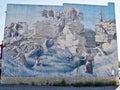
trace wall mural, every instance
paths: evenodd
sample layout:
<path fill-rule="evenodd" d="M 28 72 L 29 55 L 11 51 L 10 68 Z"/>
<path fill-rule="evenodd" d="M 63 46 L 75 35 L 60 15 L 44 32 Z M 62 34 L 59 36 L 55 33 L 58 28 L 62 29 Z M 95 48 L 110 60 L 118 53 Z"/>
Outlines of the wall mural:
<path fill-rule="evenodd" d="M 67 4 L 67 3 L 62 6 L 30 5 L 8 4 L 7 8 L 6 17 L 6 21 L 4 33 L 4 42 L 2 68 L 2 76 L 7 77 L 109 77 L 116 76 L 118 67 L 117 51 L 116 30 L 115 16 L 114 7 L 114 3 L 109 3 L 108 6 L 87 5 L 75 4 Z"/>

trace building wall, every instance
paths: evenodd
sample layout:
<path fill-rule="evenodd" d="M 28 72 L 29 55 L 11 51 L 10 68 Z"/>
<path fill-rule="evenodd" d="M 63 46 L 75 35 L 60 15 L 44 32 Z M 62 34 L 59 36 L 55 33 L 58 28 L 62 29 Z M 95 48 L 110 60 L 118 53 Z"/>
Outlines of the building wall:
<path fill-rule="evenodd" d="M 1 70 L 2 60 L 2 48 L 3 48 L 1 43 L 0 48 L 0 70 Z M 0 72 L 1 72 L 1 71 L 0 71 Z"/>
<path fill-rule="evenodd" d="M 52 81 L 52 78 L 63 78 L 69 81 L 68 79 L 73 80 L 76 78 L 90 78 L 89 81 L 94 78 L 115 78 L 118 74 L 118 69 L 117 46 L 117 42 L 116 38 L 113 38 L 107 43 L 103 43 L 100 37 L 101 42 L 95 40 L 98 32 L 96 32 L 96 25 L 100 23 L 104 23 L 110 20 L 115 21 L 114 3 L 109 3 L 108 6 L 87 5 L 73 4 L 63 4 L 63 6 L 58 6 L 36 5 L 29 5 L 9 4 L 7 5 L 6 20 L 3 45 L 4 45 L 3 51 L 2 68 L 2 83 L 6 84 L 8 80 L 11 83 L 19 83 L 25 78 L 29 78 L 31 82 L 36 82 L 32 79 L 36 78 L 45 79 Z M 114 25 L 110 28 L 114 33 L 114 37 L 116 36 L 115 22 Z M 102 16 L 102 21 L 99 15 L 100 12 L 104 13 L 104 16 Z M 14 82 L 8 79 L 12 79 Z M 41 79 L 39 82 L 40 83 Z"/>

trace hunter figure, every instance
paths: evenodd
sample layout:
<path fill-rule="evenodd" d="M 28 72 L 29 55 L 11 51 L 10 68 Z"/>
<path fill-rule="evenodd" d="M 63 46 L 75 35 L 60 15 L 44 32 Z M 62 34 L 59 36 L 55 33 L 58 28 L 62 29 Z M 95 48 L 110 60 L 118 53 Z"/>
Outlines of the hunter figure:
<path fill-rule="evenodd" d="M 91 55 L 91 51 L 90 48 L 87 52 L 88 54 L 86 56 L 86 73 L 94 74 L 93 73 L 93 65 L 94 59 Z"/>

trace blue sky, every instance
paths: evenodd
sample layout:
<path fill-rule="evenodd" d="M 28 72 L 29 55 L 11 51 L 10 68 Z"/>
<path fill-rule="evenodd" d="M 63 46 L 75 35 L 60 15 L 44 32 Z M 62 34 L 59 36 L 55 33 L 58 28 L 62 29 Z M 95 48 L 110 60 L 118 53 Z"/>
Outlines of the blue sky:
<path fill-rule="evenodd" d="M 0 25 L 0 44 L 3 39 L 4 33 L 5 19 L 5 15 L 6 7 L 8 3 L 17 4 L 25 4 L 40 5 L 61 5 L 61 7 L 63 3 L 68 3 L 83 4 L 98 5 L 102 5 L 106 6 L 108 3 L 109 2 L 115 2 L 115 10 L 116 16 L 115 14 L 116 18 L 117 28 L 118 42 L 118 53 L 120 53 L 120 29 L 119 31 L 120 25 L 120 10 L 119 8 L 120 4 L 120 0 L 0 0 L 0 22 L 1 20 Z M 120 60 L 120 56 L 119 54 L 119 58 Z M 107 18 L 106 16 L 105 19 Z"/>

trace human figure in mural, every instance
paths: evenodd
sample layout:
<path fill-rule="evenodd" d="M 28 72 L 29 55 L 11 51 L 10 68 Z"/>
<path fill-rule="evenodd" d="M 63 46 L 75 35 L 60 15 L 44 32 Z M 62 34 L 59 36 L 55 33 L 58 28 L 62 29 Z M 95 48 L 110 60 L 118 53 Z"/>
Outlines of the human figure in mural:
<path fill-rule="evenodd" d="M 20 25 L 16 23 L 14 26 L 14 27 L 13 31 L 14 29 L 13 36 L 14 37 L 20 36 L 19 35 L 18 31 L 20 26 Z"/>
<path fill-rule="evenodd" d="M 47 11 L 48 10 L 43 10 L 41 15 L 43 15 L 41 16 L 46 18 L 50 17 L 54 18 L 54 11 L 53 10 Z"/>
<path fill-rule="evenodd" d="M 30 50 L 29 48 L 31 47 L 31 43 L 27 41 L 26 41 L 22 43 L 21 46 L 25 53 L 27 53 L 31 51 L 33 49 Z"/>
<path fill-rule="evenodd" d="M 51 10 L 49 12 L 49 17 L 54 17 L 54 12 L 55 11 Z"/>
<path fill-rule="evenodd" d="M 59 20 L 58 31 L 61 32 L 62 32 L 63 28 L 64 30 L 65 24 L 65 19 L 61 19 Z"/>
<path fill-rule="evenodd" d="M 17 55 L 14 59 L 16 59 L 22 63 L 22 64 L 27 65 L 27 62 L 24 52 L 21 47 L 18 47 L 17 50 L 18 54 Z"/>
<path fill-rule="evenodd" d="M 34 49 L 29 55 L 28 57 L 35 59 L 35 65 L 39 66 L 43 65 L 40 63 L 41 58 L 40 60 L 40 57 L 43 53 L 43 47 L 41 46 L 37 46 L 39 45 L 35 44 Z"/>
<path fill-rule="evenodd" d="M 91 49 L 89 49 L 87 50 L 86 61 L 86 73 L 94 74 L 93 73 L 93 65 L 94 59 L 91 55 Z"/>
<path fill-rule="evenodd" d="M 6 31 L 7 33 L 6 37 L 12 37 L 13 36 L 14 28 L 13 30 L 14 25 L 13 21 L 10 26 L 11 27 L 8 27 L 4 28 L 8 31 Z"/>
<path fill-rule="evenodd" d="M 24 49 L 26 54 L 27 53 L 33 50 L 34 48 L 34 43 L 33 42 L 29 42 L 29 43 L 24 44 Z"/>
<path fill-rule="evenodd" d="M 54 24 L 56 27 L 56 32 L 58 35 L 56 36 L 59 36 L 61 34 L 60 31 L 61 33 L 65 25 L 65 21 L 64 14 L 59 12 L 54 11 L 54 18 L 53 16 L 54 20 Z"/>
<path fill-rule="evenodd" d="M 43 10 L 42 12 L 42 16 L 46 18 L 48 18 L 48 11 L 47 10 Z"/>
<path fill-rule="evenodd" d="M 5 27 L 7 33 L 5 34 L 7 34 L 6 37 L 15 37 L 19 36 L 18 29 L 19 31 L 19 28 L 23 27 L 19 24 L 17 23 L 13 23 L 13 21 L 9 27 Z"/>
<path fill-rule="evenodd" d="M 74 56 L 78 58 L 76 58 L 77 60 L 77 72 L 78 74 L 80 63 L 80 56 L 82 56 L 78 53 L 80 52 L 78 48 L 76 50 L 76 55 Z"/>
<path fill-rule="evenodd" d="M 74 21 L 76 19 L 77 15 L 77 11 L 73 9 L 70 13 L 71 16 L 69 17 Z"/>

